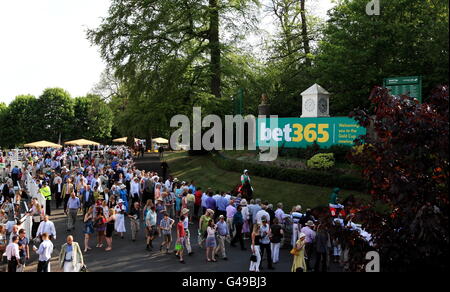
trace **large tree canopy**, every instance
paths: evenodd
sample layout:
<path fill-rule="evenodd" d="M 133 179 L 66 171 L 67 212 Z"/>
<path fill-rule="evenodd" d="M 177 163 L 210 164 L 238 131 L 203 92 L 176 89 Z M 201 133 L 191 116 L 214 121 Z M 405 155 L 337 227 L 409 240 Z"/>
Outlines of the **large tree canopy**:
<path fill-rule="evenodd" d="M 367 97 L 374 85 L 382 85 L 384 78 L 399 76 L 412 76 L 421 75 L 424 79 L 424 96 L 428 95 L 434 87 L 440 84 L 448 84 L 449 48 L 449 9 L 447 0 L 398 0 L 382 1 L 381 15 L 368 16 L 365 11 L 368 0 L 342 0 L 330 13 L 330 18 L 323 33 L 324 38 L 320 45 L 320 50 L 317 57 L 317 74 L 319 83 L 333 93 L 331 105 L 333 112 L 346 115 L 354 108 L 363 105 L 368 105 Z"/>

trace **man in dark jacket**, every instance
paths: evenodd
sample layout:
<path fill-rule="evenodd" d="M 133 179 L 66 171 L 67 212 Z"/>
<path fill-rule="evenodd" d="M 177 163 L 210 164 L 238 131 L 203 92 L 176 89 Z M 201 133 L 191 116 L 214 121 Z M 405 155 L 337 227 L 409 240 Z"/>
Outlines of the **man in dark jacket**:
<path fill-rule="evenodd" d="M 85 186 L 81 191 L 81 200 L 83 207 L 83 215 L 85 215 L 89 209 L 89 208 L 95 204 L 95 201 L 94 194 L 89 185 Z"/>

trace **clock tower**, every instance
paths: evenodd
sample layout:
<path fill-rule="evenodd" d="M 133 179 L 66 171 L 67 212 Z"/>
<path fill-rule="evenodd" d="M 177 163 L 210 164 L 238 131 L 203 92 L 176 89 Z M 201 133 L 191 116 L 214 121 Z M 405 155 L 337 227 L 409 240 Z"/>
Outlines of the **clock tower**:
<path fill-rule="evenodd" d="M 317 84 L 315 84 L 309 88 L 301 94 L 303 98 L 302 107 L 302 118 L 323 117 L 330 117 L 329 112 L 329 97 L 330 95 L 324 88 Z"/>

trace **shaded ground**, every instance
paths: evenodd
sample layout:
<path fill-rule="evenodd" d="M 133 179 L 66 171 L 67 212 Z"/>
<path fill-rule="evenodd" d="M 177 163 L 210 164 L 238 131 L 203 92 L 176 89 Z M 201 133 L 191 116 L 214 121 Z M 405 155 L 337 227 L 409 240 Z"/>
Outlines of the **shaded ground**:
<path fill-rule="evenodd" d="M 185 265 L 179 264 L 177 258 L 172 254 L 168 255 L 160 253 L 158 248 L 151 252 L 145 251 L 145 243 L 143 230 L 142 228 L 135 243 L 131 241 L 131 234 L 127 233 L 123 240 L 118 237 L 113 237 L 113 251 L 107 252 L 102 249 L 95 248 L 96 244 L 96 236 L 91 239 L 90 246 L 94 249 L 85 255 L 85 261 L 90 272 L 247 272 L 250 264 L 250 251 L 242 251 L 238 248 L 231 248 L 227 245 L 228 261 L 219 260 L 218 263 L 207 263 L 206 258 L 205 251 L 198 246 L 197 242 L 197 226 L 191 226 L 191 243 L 195 254 L 189 257 L 187 255 Z M 52 271 L 59 271 L 56 259 L 68 233 L 66 231 L 66 220 L 62 210 L 58 210 L 53 213 L 51 220 L 55 223 L 57 231 L 57 239 L 55 243 L 54 259 L 52 261 Z M 157 155 L 151 154 L 146 154 L 145 158 L 138 160 L 138 168 L 150 170 L 155 170 L 159 167 L 160 163 Z M 281 272 L 289 272 L 292 262 L 291 256 L 288 250 L 281 250 L 281 262 L 276 267 L 276 271 Z M 80 215 L 76 225 L 76 229 L 73 234 L 76 241 L 84 248 L 83 243 L 84 236 L 82 232 L 83 227 L 82 218 Z M 27 271 L 35 271 L 37 257 L 33 254 L 32 261 L 33 264 L 27 267 Z M 158 247 L 162 241 L 159 237 L 154 243 L 155 248 Z M 126 221 L 127 230 L 130 230 L 129 221 Z M 246 247 L 249 248 L 249 241 L 246 241 Z M 172 250 L 174 246 L 172 243 Z"/>

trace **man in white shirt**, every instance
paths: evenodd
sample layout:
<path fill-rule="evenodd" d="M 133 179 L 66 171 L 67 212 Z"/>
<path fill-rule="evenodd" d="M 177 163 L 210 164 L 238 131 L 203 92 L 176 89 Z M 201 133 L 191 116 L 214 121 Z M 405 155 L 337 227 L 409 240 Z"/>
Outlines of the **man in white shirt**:
<path fill-rule="evenodd" d="M 46 232 L 48 236 L 51 240 L 56 240 L 56 231 L 54 223 L 50 221 L 48 216 L 45 216 L 43 221 L 40 223 L 36 236 L 39 237 L 39 236 L 43 237 L 43 236 Z"/>
<path fill-rule="evenodd" d="M 268 222 L 272 221 L 270 215 L 266 210 L 268 206 L 268 202 L 263 202 L 261 206 L 262 209 L 256 213 L 256 222 L 258 225 L 262 225 L 262 218 L 265 217 L 267 221 Z"/>
<path fill-rule="evenodd" d="M 20 256 L 18 243 L 19 241 L 19 237 L 17 236 L 13 236 L 11 242 L 7 247 L 5 252 L 8 262 L 8 272 L 15 272 L 17 271 L 17 267 L 19 263 Z"/>
<path fill-rule="evenodd" d="M 34 246 L 33 249 L 39 256 L 39 261 L 37 269 L 37 272 L 49 272 L 49 264 L 53 250 L 54 247 L 52 242 L 49 239 L 49 234 L 46 233 L 42 234 L 42 240 L 43 240 L 38 249 L 37 250 Z"/>

